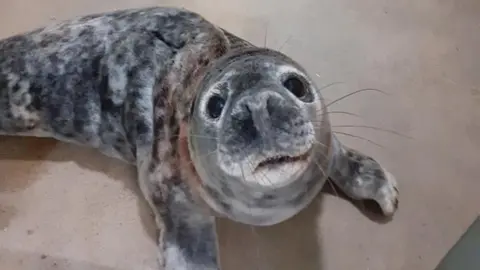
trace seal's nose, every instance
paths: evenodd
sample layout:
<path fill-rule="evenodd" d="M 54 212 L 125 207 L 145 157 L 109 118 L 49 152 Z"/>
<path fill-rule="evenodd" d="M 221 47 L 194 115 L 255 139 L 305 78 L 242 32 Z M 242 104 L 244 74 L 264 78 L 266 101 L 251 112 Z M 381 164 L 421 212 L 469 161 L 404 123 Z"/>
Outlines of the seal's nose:
<path fill-rule="evenodd" d="M 275 109 L 272 105 L 273 101 L 275 98 L 272 93 L 265 92 L 254 96 L 250 98 L 250 99 L 245 105 L 250 114 L 253 121 L 252 121 L 256 128 L 262 136 L 264 138 L 268 138 L 270 134 L 271 126 L 271 117 Z"/>
<path fill-rule="evenodd" d="M 270 147 L 274 147 L 275 141 L 275 137 L 273 133 L 275 129 L 274 127 L 279 120 L 277 116 L 280 115 L 278 110 L 281 110 L 282 96 L 272 91 L 260 91 L 257 93 L 248 95 L 244 97 L 237 103 L 237 107 L 232 114 L 232 117 L 241 128 L 239 130 L 245 139 L 252 140 L 256 140 L 261 139 L 264 146 L 268 148 Z"/>

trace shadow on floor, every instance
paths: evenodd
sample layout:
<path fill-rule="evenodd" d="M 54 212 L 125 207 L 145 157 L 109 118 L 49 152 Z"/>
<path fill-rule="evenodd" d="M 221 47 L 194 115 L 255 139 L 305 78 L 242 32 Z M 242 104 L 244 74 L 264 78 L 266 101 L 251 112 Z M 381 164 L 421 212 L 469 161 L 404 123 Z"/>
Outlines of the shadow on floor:
<path fill-rule="evenodd" d="M 321 211 L 323 196 L 320 195 L 305 209 L 291 219 L 277 225 L 268 227 L 254 227 L 236 223 L 228 220 L 219 220 L 217 224 L 219 235 L 219 241 L 221 249 L 221 262 L 224 269 L 233 270 L 242 270 L 246 269 L 257 270 L 290 270 L 294 269 L 309 270 L 322 270 L 322 257 L 321 246 L 318 234 L 318 221 L 321 217 Z"/>

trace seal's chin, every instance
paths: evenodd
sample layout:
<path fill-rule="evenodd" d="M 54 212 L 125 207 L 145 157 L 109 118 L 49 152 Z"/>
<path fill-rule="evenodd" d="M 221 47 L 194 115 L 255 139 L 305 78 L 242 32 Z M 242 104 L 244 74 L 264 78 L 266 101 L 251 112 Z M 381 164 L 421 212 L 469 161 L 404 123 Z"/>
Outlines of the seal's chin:
<path fill-rule="evenodd" d="M 297 174 L 300 173 L 306 169 L 309 163 L 311 156 L 311 150 L 299 155 L 282 155 L 267 157 L 258 161 L 252 172 L 252 180 L 261 185 L 267 187 L 278 187 L 286 185 L 295 179 Z"/>

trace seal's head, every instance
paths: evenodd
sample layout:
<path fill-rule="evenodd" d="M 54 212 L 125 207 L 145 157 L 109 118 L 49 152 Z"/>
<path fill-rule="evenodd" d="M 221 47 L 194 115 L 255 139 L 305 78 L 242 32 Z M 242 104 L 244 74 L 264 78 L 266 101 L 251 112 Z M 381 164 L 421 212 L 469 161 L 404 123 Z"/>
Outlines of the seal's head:
<path fill-rule="evenodd" d="M 294 215 L 306 206 L 318 192 L 325 180 L 324 172 L 327 168 L 330 145 L 329 126 L 320 94 L 316 86 L 300 65 L 281 53 L 263 48 L 252 48 L 233 51 L 215 61 L 199 82 L 188 125 L 188 137 L 189 155 L 199 179 L 203 199 L 215 210 L 222 215 L 239 222 L 255 225 L 269 225 L 278 223 Z"/>

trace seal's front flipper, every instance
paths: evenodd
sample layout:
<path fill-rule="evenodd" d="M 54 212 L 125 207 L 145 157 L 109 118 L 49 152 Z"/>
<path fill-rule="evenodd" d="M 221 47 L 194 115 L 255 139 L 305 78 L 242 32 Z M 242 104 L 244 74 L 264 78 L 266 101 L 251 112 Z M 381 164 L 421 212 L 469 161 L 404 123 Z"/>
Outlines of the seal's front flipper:
<path fill-rule="evenodd" d="M 156 162 L 149 160 L 139 161 L 137 166 L 139 185 L 144 196 L 152 209 L 159 232 L 158 249 L 158 258 L 162 270 L 220 270 L 217 255 L 217 238 L 215 224 L 215 218 L 197 204 L 195 202 L 186 184 L 176 175 L 171 173 L 174 169 L 167 163 Z M 149 156 L 143 153 L 138 156 Z"/>
<path fill-rule="evenodd" d="M 397 187 L 397 183 L 393 175 L 391 174 L 375 160 L 371 157 L 360 152 L 342 145 L 336 137 L 333 137 L 334 149 L 334 156 L 333 160 L 334 164 L 330 176 L 331 179 L 346 195 L 355 200 L 374 200 L 380 207 L 384 216 L 391 217 L 395 213 L 398 207 L 398 200 L 399 192 Z"/>
<path fill-rule="evenodd" d="M 163 265 L 165 270 L 219 270 L 217 256 L 217 241 L 214 217 L 201 212 L 187 197 L 184 189 L 180 186 L 173 186 L 169 190 L 164 211 L 160 214 L 164 224 L 164 230 L 161 234 L 159 246 L 163 257 Z"/>

